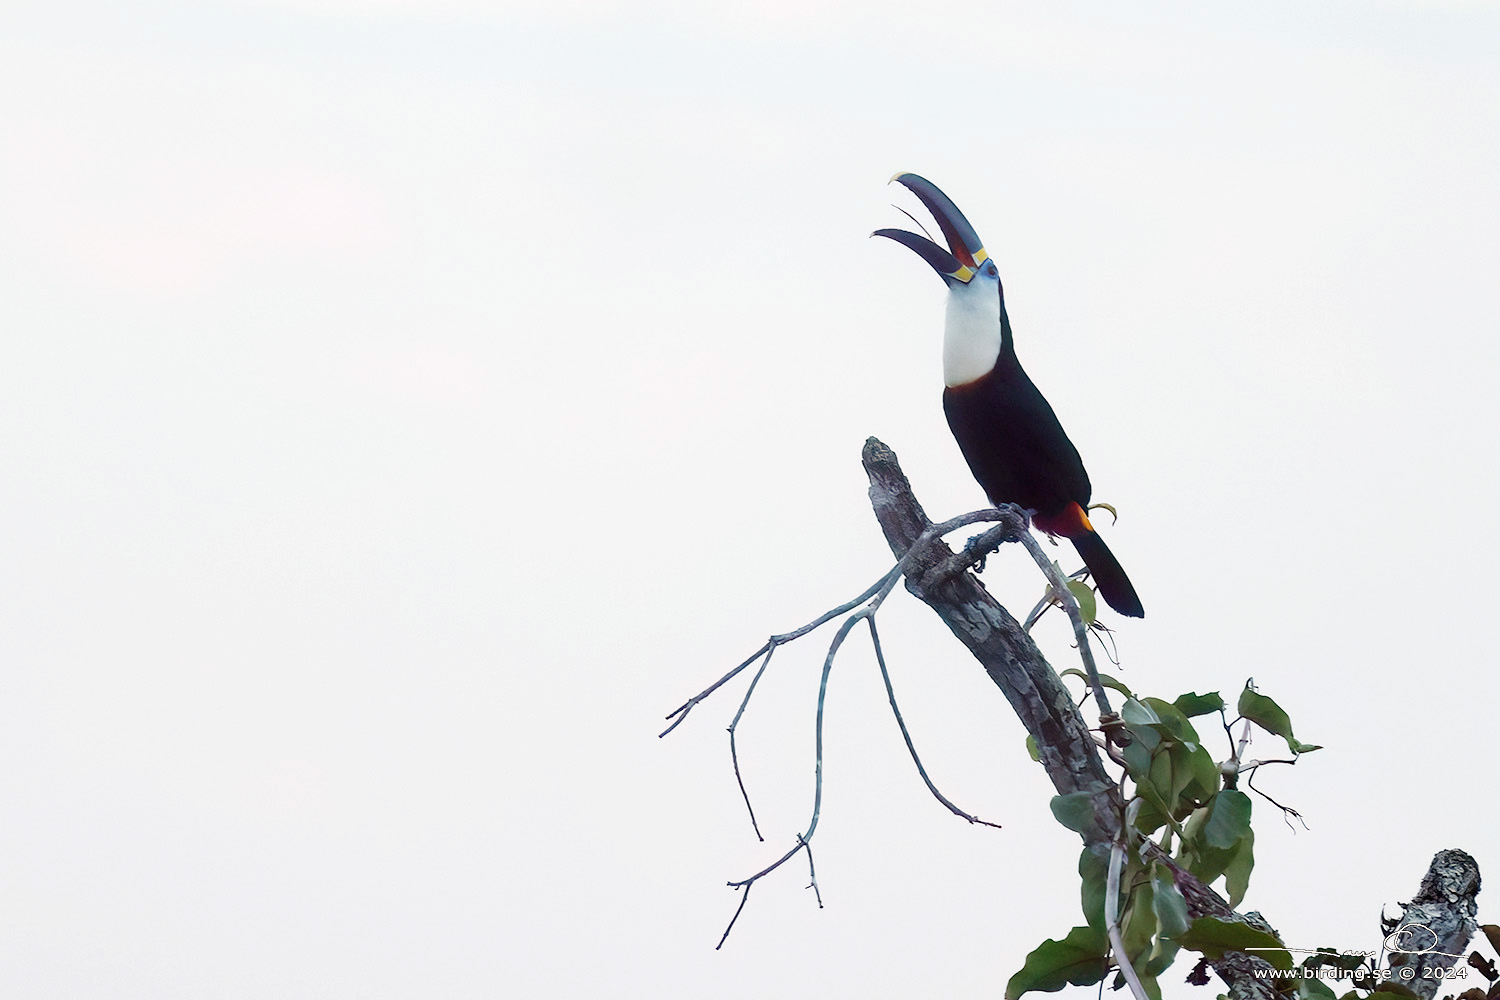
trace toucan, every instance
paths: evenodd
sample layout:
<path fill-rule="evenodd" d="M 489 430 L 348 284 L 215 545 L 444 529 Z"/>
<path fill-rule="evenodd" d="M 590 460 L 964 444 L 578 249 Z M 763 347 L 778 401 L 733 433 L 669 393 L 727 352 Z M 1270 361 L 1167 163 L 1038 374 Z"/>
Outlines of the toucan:
<path fill-rule="evenodd" d="M 1015 504 L 1031 512 L 1032 524 L 1052 536 L 1063 536 L 1073 543 L 1109 606 L 1122 615 L 1142 618 L 1145 612 L 1132 584 L 1087 517 L 1092 487 L 1081 459 L 1046 399 L 1028 377 L 1017 358 L 998 271 L 969 222 L 949 198 L 933 183 L 913 173 L 899 173 L 891 179 L 912 191 L 934 217 L 949 246 L 946 250 L 924 237 L 900 229 L 880 229 L 871 235 L 889 238 L 913 250 L 941 276 L 948 288 L 943 356 L 944 408 L 949 426 L 974 476 L 994 505 Z"/>

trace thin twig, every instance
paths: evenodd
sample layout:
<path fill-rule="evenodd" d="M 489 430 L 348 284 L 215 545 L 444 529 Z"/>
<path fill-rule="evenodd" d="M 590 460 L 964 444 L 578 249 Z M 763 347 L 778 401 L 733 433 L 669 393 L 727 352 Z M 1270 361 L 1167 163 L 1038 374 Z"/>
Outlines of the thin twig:
<path fill-rule="evenodd" d="M 1002 825 L 983 820 L 959 808 L 939 791 L 929 777 L 918 755 L 897 703 L 892 684 L 883 656 L 883 652 L 876 628 L 874 617 L 870 616 L 867 620 L 878 664 L 888 695 L 888 699 L 910 755 L 922 779 L 933 796 L 954 814 L 973 824 L 980 824 L 1000 829 Z"/>
<path fill-rule="evenodd" d="M 1113 762 L 1122 767 L 1128 768 L 1128 763 L 1121 752 L 1106 738 L 1091 732 L 1091 737 L 1093 741 Z"/>
<path fill-rule="evenodd" d="M 1232 729 L 1232 723 L 1228 720 L 1226 708 L 1220 707 L 1219 712 L 1221 719 L 1221 724 L 1224 730 L 1232 751 L 1235 740 Z"/>
<path fill-rule="evenodd" d="M 813 856 L 809 845 L 802 841 L 803 845 L 807 848 L 807 857 L 809 864 L 809 872 L 810 882 L 808 887 L 814 891 L 817 904 L 820 909 L 824 908 L 817 882 Z"/>
<path fill-rule="evenodd" d="M 741 884 L 742 891 L 739 904 L 729 923 L 726 927 L 714 950 L 720 950 L 723 946 L 739 917 L 743 911 L 748 900 L 748 895 L 755 879 L 751 879 Z"/>
<path fill-rule="evenodd" d="M 809 841 L 814 834 L 819 821 L 823 786 L 823 753 L 824 713 L 827 687 L 833 663 L 839 648 L 855 624 L 870 613 L 865 609 L 847 618 L 837 632 L 826 655 L 820 681 L 815 727 L 815 791 L 813 811 L 807 831 L 802 836 L 802 841 Z"/>
<path fill-rule="evenodd" d="M 1290 758 L 1286 759 L 1256 759 L 1242 765 L 1242 770 L 1249 771 L 1264 765 L 1277 764 L 1294 765 L 1298 763 L 1299 758 Z"/>
<path fill-rule="evenodd" d="M 1306 829 L 1310 829 L 1303 816 L 1295 809 L 1281 803 L 1254 785 L 1253 780 L 1257 769 L 1260 765 L 1273 763 L 1296 764 L 1296 759 L 1289 760 L 1278 760 L 1256 761 L 1242 769 L 1241 773 L 1246 774 L 1248 788 L 1264 798 L 1274 806 L 1281 810 L 1283 820 L 1294 833 L 1296 828 L 1292 825 L 1291 818 L 1295 818 Z"/>
<path fill-rule="evenodd" d="M 733 888 L 738 888 L 750 885 L 774 871 L 793 857 L 799 851 L 809 847 L 805 839 L 799 835 L 797 839 L 797 844 L 774 862 L 752 875 L 742 880 L 728 882 L 727 885 Z"/>
<path fill-rule="evenodd" d="M 1233 759 L 1237 769 L 1244 759 L 1246 747 L 1251 742 L 1251 723 L 1250 719 L 1244 719 L 1244 725 L 1241 736 L 1233 754 Z M 1246 680 L 1246 690 L 1255 690 L 1253 677 Z"/>
<path fill-rule="evenodd" d="M 813 631 L 842 614 L 846 613 L 884 588 L 888 590 L 899 577 L 902 564 L 900 560 L 896 565 L 858 596 L 843 604 L 826 612 L 798 629 L 783 634 L 771 636 L 764 645 L 744 661 L 701 692 L 689 699 L 664 718 L 676 720 L 658 736 L 663 738 L 684 721 L 691 709 L 704 700 L 724 684 L 735 677 L 758 658 L 777 646 L 791 642 Z"/>
<path fill-rule="evenodd" d="M 757 685 L 767 668 L 776 647 L 772 645 L 766 652 L 763 661 L 751 681 L 737 712 L 728 728 L 731 757 L 735 777 L 747 809 L 752 826 L 758 840 L 763 842 L 765 838 L 759 829 L 750 799 L 743 780 L 737 756 L 736 735 L 737 727 L 747 707 Z"/>
<path fill-rule="evenodd" d="M 899 578 L 900 562 L 896 566 L 855 598 L 829 611 L 794 631 L 770 637 L 764 645 L 748 658 L 703 691 L 689 699 L 682 705 L 668 714 L 665 718 L 676 720 L 658 736 L 663 738 L 684 721 L 691 709 L 704 700 L 725 683 L 734 678 L 759 657 L 777 646 L 788 643 L 809 633 L 826 623 L 854 608 L 888 584 L 889 579 Z"/>
<path fill-rule="evenodd" d="M 1251 739 L 1252 722 L 1245 718 L 1241 736 L 1234 754 L 1234 759 L 1237 766 L 1243 760 L 1245 750 Z"/>
<path fill-rule="evenodd" d="M 659 738 L 665 737 L 684 721 L 692 708 L 705 699 L 720 687 L 736 676 L 757 659 L 769 651 L 776 644 L 773 638 L 741 663 L 701 692 L 688 700 L 664 718 L 676 720 L 659 734 Z"/>
<path fill-rule="evenodd" d="M 1122 668 L 1122 664 L 1118 654 L 1118 648 L 1113 635 L 1113 630 L 1099 622 L 1096 621 L 1090 625 L 1090 634 L 1101 638 L 1101 646 L 1106 639 L 1109 647 L 1105 652 L 1106 657 L 1115 668 Z"/>
<path fill-rule="evenodd" d="M 774 862 L 758 872 L 743 880 L 727 882 L 728 887 L 744 890 L 739 904 L 725 929 L 715 950 L 721 949 L 745 907 L 751 887 L 761 878 L 776 870 L 801 851 L 806 851 L 809 862 L 811 886 L 814 890 L 819 908 L 824 908 L 820 892 L 817 887 L 811 847 L 804 835 L 798 835 L 796 845 Z"/>

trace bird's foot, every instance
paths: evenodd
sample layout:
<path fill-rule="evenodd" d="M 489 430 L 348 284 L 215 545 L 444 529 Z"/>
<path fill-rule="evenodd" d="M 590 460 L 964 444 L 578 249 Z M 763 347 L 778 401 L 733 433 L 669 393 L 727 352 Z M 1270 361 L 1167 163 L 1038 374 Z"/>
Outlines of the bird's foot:
<path fill-rule="evenodd" d="M 984 539 L 984 533 L 970 537 L 965 544 L 964 548 L 965 554 L 973 560 L 972 564 L 975 572 L 982 573 L 985 567 L 987 556 L 1000 550 L 1000 545 L 981 546 L 979 543 Z"/>

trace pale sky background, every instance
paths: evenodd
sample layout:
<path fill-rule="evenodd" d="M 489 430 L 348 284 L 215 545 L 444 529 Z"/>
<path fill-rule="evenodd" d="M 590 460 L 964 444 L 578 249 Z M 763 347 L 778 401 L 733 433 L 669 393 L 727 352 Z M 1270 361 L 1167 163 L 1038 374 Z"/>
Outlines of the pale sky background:
<path fill-rule="evenodd" d="M 661 716 L 760 644 L 858 592 L 888 565 L 858 460 L 867 434 L 893 445 L 934 517 L 983 504 L 940 414 L 942 285 L 914 255 L 866 236 L 915 204 L 885 178 L 914 169 L 952 194 L 1000 262 L 1021 356 L 1083 452 L 1099 498 L 1121 511 L 1106 536 L 1137 584 L 1150 617 L 1116 623 L 1125 680 L 1149 694 L 1237 690 L 1252 675 L 1323 751 L 1262 778 L 1311 825 L 1295 835 L 1258 799 L 1258 866 L 1248 899 L 1296 946 L 1376 947 L 1380 906 L 1410 897 L 1435 850 L 1462 846 L 1500 886 L 1493 802 L 1495 475 L 1500 6 L 1460 2 L 940 5 L 842 0 L 747 5 L 249 0 L 240 4 L 8 5 L 0 20 L 1 559 L 0 996 L 33 998 L 826 997 L 997 996 L 1032 946 L 1077 924 L 1076 838 L 1051 820 L 1048 786 L 1002 696 L 929 612 L 900 592 L 881 617 L 898 693 L 930 770 L 949 796 L 1005 829 L 970 828 L 930 800 L 906 757 L 865 642 L 853 640 L 831 683 L 817 910 L 800 864 L 760 884 L 725 951 L 712 949 L 737 900 L 727 887 L 789 847 L 811 804 L 812 711 L 825 634 L 780 654 L 741 730 L 742 761 L 769 841 L 753 841 L 732 779 L 724 731 L 743 687 L 724 691 L 663 742 Z M 1041 589 L 1019 550 L 992 559 L 988 586 L 1022 613 Z M 1037 631 L 1053 664 L 1073 663 L 1056 621 Z M 1168 996 L 1213 995 L 1180 985 L 1187 959 L 1165 980 Z"/>

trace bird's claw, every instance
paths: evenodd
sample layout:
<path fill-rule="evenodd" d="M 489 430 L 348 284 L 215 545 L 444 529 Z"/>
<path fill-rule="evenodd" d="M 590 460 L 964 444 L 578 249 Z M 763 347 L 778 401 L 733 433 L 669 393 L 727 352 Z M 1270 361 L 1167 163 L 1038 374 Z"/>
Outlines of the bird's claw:
<path fill-rule="evenodd" d="M 999 551 L 999 545 L 989 546 L 981 553 L 977 544 L 985 535 L 979 534 L 970 537 L 964 545 L 965 552 L 971 556 L 977 556 L 973 562 L 974 572 L 983 573 L 986 561 L 988 555 Z"/>

